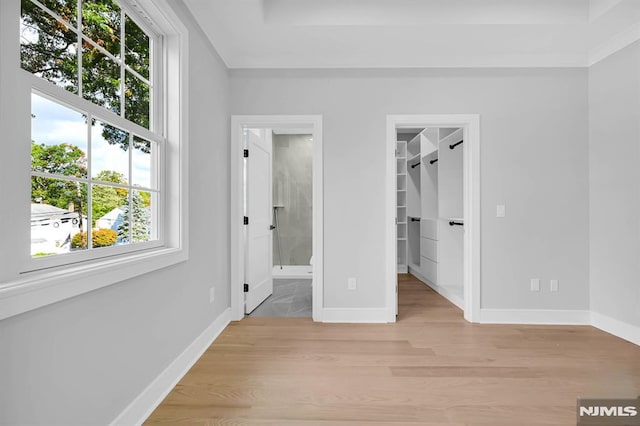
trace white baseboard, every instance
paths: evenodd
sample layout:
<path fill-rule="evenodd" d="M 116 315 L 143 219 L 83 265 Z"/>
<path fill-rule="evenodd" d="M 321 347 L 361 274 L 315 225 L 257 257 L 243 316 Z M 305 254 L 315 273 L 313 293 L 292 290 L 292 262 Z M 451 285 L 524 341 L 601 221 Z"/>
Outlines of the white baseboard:
<path fill-rule="evenodd" d="M 480 323 L 509 324 L 528 324 L 551 325 L 591 325 L 590 314 L 589 310 L 556 310 L 534 309 L 488 309 L 484 308 L 480 310 Z"/>
<path fill-rule="evenodd" d="M 460 297 L 459 294 L 444 286 L 433 286 L 428 283 L 426 284 L 432 287 L 437 292 L 459 308 L 464 311 L 464 301 L 463 297 Z"/>
<path fill-rule="evenodd" d="M 640 326 L 635 326 L 596 312 L 591 311 L 591 325 L 601 330 L 640 346 Z"/>
<path fill-rule="evenodd" d="M 322 321 L 330 323 L 388 323 L 389 313 L 387 308 L 323 308 Z"/>
<path fill-rule="evenodd" d="M 423 276 L 420 271 L 413 267 L 409 265 L 409 272 L 421 281 L 460 309 L 464 310 L 464 299 L 457 294 L 446 287 L 437 285 L 432 283 Z"/>
<path fill-rule="evenodd" d="M 199 336 L 150 384 L 125 409 L 111 424 L 111 426 L 118 426 L 141 425 L 169 393 L 226 327 L 230 322 L 232 309 L 228 308 Z"/>

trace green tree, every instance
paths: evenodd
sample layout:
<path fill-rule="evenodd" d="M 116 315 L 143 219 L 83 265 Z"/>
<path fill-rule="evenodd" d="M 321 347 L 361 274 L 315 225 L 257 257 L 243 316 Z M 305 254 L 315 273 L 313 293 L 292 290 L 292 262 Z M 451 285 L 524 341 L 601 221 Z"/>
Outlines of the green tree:
<path fill-rule="evenodd" d="M 144 201 L 139 191 L 133 191 L 131 200 L 132 204 L 131 215 L 133 220 L 132 235 L 132 241 L 130 240 L 129 233 L 130 228 L 129 209 L 129 205 L 128 203 L 123 206 L 123 219 L 118 228 L 118 238 L 123 242 L 137 242 L 148 241 L 150 237 L 150 231 L 149 227 L 150 213 L 148 208 L 144 206 Z"/>
<path fill-rule="evenodd" d="M 121 97 L 124 96 L 125 118 L 147 128 L 149 127 L 149 105 L 150 93 L 149 86 L 130 72 L 125 72 L 125 81 L 121 80 L 120 65 L 95 46 L 85 40 L 78 47 L 76 33 L 65 24 L 52 18 L 31 0 L 22 0 L 21 24 L 23 33 L 21 43 L 21 60 L 22 68 L 77 94 L 79 83 L 77 52 L 82 54 L 82 97 L 117 113 L 121 112 Z M 125 22 L 121 22 L 120 8 L 114 0 L 83 0 L 81 14 L 82 33 L 115 57 L 121 57 L 121 26 L 125 25 L 125 64 L 145 78 L 149 78 L 150 50 L 149 36 L 126 15 Z M 64 20 L 77 27 L 77 0 L 40 0 L 43 5 L 60 15 Z M 128 150 L 128 135 L 116 127 L 105 125 L 101 134 L 108 143 L 119 146 L 124 150 Z M 150 142 L 139 138 L 134 138 L 134 147 L 144 152 L 150 152 Z"/>
<path fill-rule="evenodd" d="M 93 185 L 92 194 L 92 226 L 95 226 L 96 220 L 116 208 L 126 204 L 128 190 L 125 189 L 102 185 Z M 122 174 L 114 171 L 104 170 L 99 173 L 95 178 L 97 180 L 121 184 L 127 184 L 126 180 Z"/>
<path fill-rule="evenodd" d="M 87 177 L 87 160 L 85 152 L 78 147 L 67 143 L 62 143 L 55 145 L 37 144 L 32 140 L 31 148 L 32 170 L 35 171 L 67 176 L 82 177 Z"/>
<path fill-rule="evenodd" d="M 87 160 L 84 151 L 73 145 L 63 143 L 56 145 L 37 144 L 32 141 L 31 145 L 32 171 L 68 176 L 87 177 Z M 82 201 L 86 196 L 86 185 L 75 182 L 37 176 L 33 176 L 31 180 L 31 202 L 49 204 L 66 210 L 72 202 L 76 211 L 86 214 L 86 206 Z"/>

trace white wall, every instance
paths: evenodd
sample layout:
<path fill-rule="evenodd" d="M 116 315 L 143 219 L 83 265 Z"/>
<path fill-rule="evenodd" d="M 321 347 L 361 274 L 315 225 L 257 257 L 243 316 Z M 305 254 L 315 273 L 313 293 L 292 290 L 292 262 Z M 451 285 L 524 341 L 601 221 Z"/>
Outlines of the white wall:
<path fill-rule="evenodd" d="M 640 327 L 640 42 L 636 42 L 591 67 L 589 73 L 589 92 L 590 238 L 591 311 Z"/>
<path fill-rule="evenodd" d="M 229 305 L 229 213 L 226 207 L 229 202 L 229 119 L 228 104 L 229 94 L 228 71 L 179 4 L 174 7 L 192 29 L 190 36 L 189 110 L 190 160 L 190 258 L 188 262 L 14 317 L 0 321 L 0 424 L 56 424 L 73 425 L 106 424 L 112 420 Z M 216 301 L 209 303 L 209 286 L 216 286 Z M 1 249 L 11 249 L 12 240 L 0 239 Z"/>
<path fill-rule="evenodd" d="M 482 223 L 482 307 L 489 308 L 587 309 L 589 304 L 588 271 L 588 230 L 587 69 L 473 69 L 463 70 L 441 69 L 435 70 L 231 70 L 231 114 L 322 114 L 324 122 L 325 200 L 325 306 L 335 308 L 383 307 L 385 303 L 384 269 L 384 151 L 386 114 L 481 113 Z M 541 278 L 544 290 L 535 294 L 529 291 L 529 278 Z M 495 204 L 506 204 L 507 218 L 495 219 Z M 358 277 L 358 291 L 347 291 L 347 277 Z M 549 281 L 553 278 L 560 280 L 560 293 L 549 293 Z"/>

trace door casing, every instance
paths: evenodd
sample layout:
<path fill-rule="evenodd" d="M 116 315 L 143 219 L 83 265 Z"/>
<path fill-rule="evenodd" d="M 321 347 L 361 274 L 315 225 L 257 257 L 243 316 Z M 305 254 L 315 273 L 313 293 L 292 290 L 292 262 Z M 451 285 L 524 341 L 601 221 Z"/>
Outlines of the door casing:
<path fill-rule="evenodd" d="M 480 253 L 481 246 L 480 228 L 480 116 L 476 114 L 441 114 L 437 115 L 387 115 L 386 172 L 386 204 L 385 245 L 387 318 L 387 322 L 395 322 L 397 303 L 396 290 L 397 280 L 396 203 L 396 129 L 401 128 L 436 127 L 459 127 L 464 129 L 463 187 L 464 239 L 464 318 L 469 322 L 480 322 L 481 294 Z"/>
<path fill-rule="evenodd" d="M 312 231 L 313 276 L 312 281 L 312 317 L 314 321 L 323 321 L 323 183 L 323 153 L 322 144 L 323 140 L 321 115 L 233 115 L 231 119 L 231 138 L 230 151 L 231 171 L 230 216 L 231 232 L 230 239 L 231 305 L 232 319 L 237 321 L 244 318 L 244 283 L 245 257 L 243 239 L 244 182 L 243 155 L 243 129 L 248 128 L 266 129 L 279 128 L 290 128 L 295 129 L 308 128 L 313 137 Z"/>

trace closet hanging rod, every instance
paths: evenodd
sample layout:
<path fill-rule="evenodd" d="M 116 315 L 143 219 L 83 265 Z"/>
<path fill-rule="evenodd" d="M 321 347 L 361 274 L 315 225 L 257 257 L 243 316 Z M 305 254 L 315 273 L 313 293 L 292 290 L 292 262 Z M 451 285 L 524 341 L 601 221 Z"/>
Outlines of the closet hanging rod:
<path fill-rule="evenodd" d="M 438 158 L 435 159 L 430 161 L 431 166 L 432 165 L 437 162 L 438 162 Z"/>
<path fill-rule="evenodd" d="M 453 221 L 449 221 L 449 225 L 452 226 L 464 226 L 464 223 L 462 222 Z"/>
<path fill-rule="evenodd" d="M 420 161 L 415 164 L 410 166 L 412 169 L 416 167 L 422 163 Z"/>
<path fill-rule="evenodd" d="M 455 149 L 455 147 L 463 143 L 465 141 L 463 140 L 460 141 L 454 144 L 449 145 L 449 147 L 451 150 Z"/>

